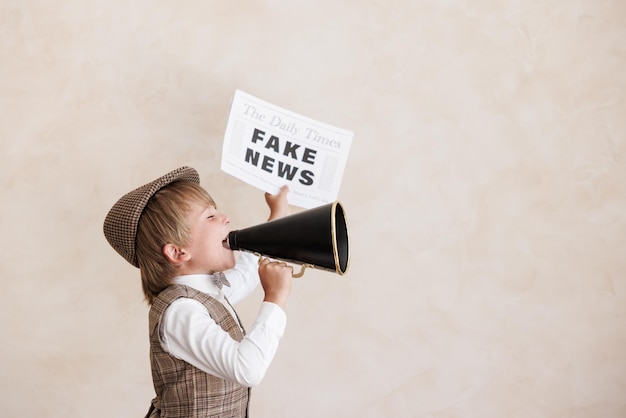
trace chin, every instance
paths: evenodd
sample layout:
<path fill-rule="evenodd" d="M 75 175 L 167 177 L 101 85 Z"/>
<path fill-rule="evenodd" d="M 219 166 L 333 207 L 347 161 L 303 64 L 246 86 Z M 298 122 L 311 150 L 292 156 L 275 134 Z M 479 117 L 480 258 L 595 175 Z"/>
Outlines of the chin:
<path fill-rule="evenodd" d="M 233 253 L 231 253 L 231 257 L 227 264 L 227 269 L 231 269 L 235 267 L 236 263 L 236 261 L 235 257 Z"/>

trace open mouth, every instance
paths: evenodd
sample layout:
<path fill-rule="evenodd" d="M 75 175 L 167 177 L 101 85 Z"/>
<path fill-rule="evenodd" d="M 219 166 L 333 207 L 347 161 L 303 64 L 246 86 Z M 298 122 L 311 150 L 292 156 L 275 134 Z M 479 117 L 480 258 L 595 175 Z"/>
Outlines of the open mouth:
<path fill-rule="evenodd" d="M 230 248 L 228 240 L 228 234 L 222 241 L 222 246 L 227 249 L 231 249 Z"/>

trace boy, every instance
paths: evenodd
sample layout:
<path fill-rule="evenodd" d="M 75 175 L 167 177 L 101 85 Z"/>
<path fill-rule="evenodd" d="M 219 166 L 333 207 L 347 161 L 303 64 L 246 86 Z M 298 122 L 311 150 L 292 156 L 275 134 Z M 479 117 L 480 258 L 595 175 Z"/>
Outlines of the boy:
<path fill-rule="evenodd" d="M 129 262 L 140 270 L 144 295 L 151 306 L 149 318 L 150 354 L 153 382 L 156 393 L 146 417 L 248 417 L 249 388 L 260 383 L 273 358 L 286 324 L 286 317 L 283 309 L 291 290 L 293 269 L 284 262 L 273 262 L 264 258 L 259 263 L 253 254 L 241 253 L 236 261 L 233 252 L 223 244 L 230 231 L 228 218 L 217 211 L 213 199 L 199 184 L 199 174 L 191 167 L 181 167 L 125 195 L 111 208 L 104 222 L 104 233 L 111 246 Z M 255 322 L 247 335 L 231 305 L 244 298 L 257 287 L 259 279 L 266 294 Z M 288 190 L 284 186 L 277 195 L 264 194 L 270 210 L 270 220 L 290 214 L 286 198 Z"/>

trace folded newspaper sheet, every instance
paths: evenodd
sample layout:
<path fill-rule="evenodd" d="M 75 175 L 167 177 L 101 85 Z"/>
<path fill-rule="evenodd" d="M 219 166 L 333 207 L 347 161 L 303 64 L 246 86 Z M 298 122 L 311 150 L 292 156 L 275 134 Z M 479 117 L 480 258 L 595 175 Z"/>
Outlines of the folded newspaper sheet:
<path fill-rule="evenodd" d="M 232 103 L 224 139 L 221 164 L 221 170 L 266 192 L 275 193 L 286 183 L 290 190 L 288 198 L 290 204 L 307 209 L 336 201 L 353 136 L 352 132 L 322 123 L 263 101 L 236 89 Z"/>

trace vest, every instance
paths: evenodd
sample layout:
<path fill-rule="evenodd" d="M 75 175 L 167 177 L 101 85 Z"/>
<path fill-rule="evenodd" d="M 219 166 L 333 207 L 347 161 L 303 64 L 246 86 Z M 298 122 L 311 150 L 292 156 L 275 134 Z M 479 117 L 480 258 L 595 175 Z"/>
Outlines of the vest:
<path fill-rule="evenodd" d="M 249 388 L 240 385 L 209 374 L 165 352 L 161 346 L 159 334 L 159 325 L 165 309 L 175 300 L 182 297 L 194 299 L 205 306 L 211 318 L 237 341 L 241 341 L 244 335 L 242 329 L 222 303 L 210 296 L 187 286 L 173 285 L 161 292 L 153 302 L 149 315 L 150 357 L 153 381 L 156 395 L 152 402 L 150 417 L 185 418 L 248 418 Z"/>

